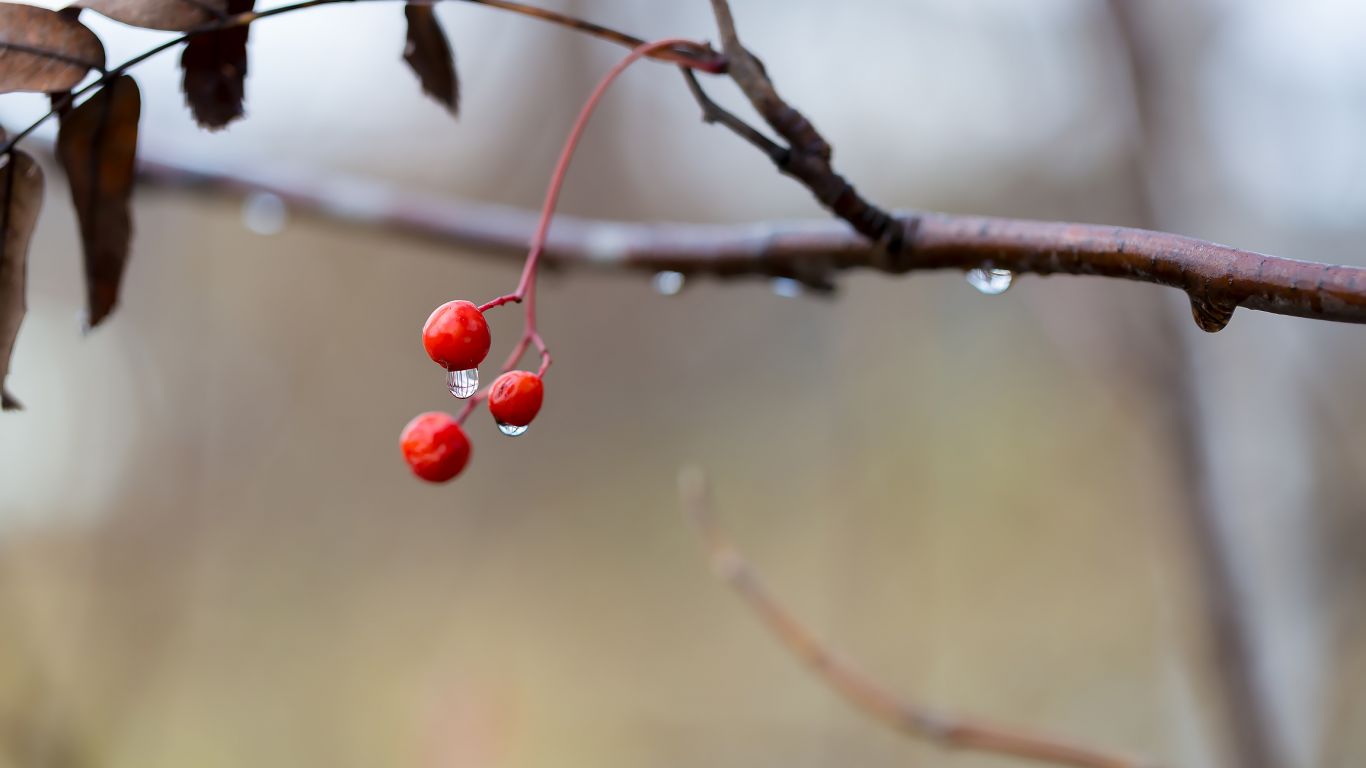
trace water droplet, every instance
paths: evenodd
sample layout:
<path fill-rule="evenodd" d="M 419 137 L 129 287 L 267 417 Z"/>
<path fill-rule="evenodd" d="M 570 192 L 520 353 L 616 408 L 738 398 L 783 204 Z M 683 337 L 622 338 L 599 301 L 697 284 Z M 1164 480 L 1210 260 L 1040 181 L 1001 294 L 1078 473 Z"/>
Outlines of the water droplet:
<path fill-rule="evenodd" d="M 772 279 L 771 288 L 774 294 L 784 297 L 798 297 L 803 293 L 804 287 L 800 281 L 791 278 L 781 277 Z"/>
<path fill-rule="evenodd" d="M 684 286 L 687 277 L 682 273 L 674 271 L 660 271 L 652 277 L 652 287 L 658 293 L 664 295 L 674 295 L 680 292 Z"/>
<path fill-rule="evenodd" d="M 447 385 L 452 395 L 459 399 L 466 399 L 472 396 L 478 388 L 479 382 L 479 373 L 477 368 L 456 371 L 448 371 L 447 378 Z"/>
<path fill-rule="evenodd" d="M 255 192 L 244 200 L 241 214 L 242 222 L 247 229 L 262 235 L 273 235 L 283 231 L 288 221 L 288 212 L 286 202 L 277 195 L 267 192 Z"/>
<path fill-rule="evenodd" d="M 510 436 L 518 436 L 526 432 L 530 425 L 517 426 L 502 422 L 497 422 L 499 428 L 503 434 Z"/>
<path fill-rule="evenodd" d="M 600 224 L 590 228 L 586 236 L 585 249 L 590 259 L 594 261 L 615 261 L 620 260 L 629 254 L 631 245 L 631 237 L 630 230 L 620 225 L 612 224 Z"/>
<path fill-rule="evenodd" d="M 1014 274 L 1008 270 L 998 269 L 973 269 L 966 273 L 966 281 L 983 294 L 992 295 L 1000 294 L 1007 290 L 1011 285 Z"/>
<path fill-rule="evenodd" d="M 1231 319 L 1236 305 L 1231 306 L 1210 300 L 1206 297 L 1200 297 L 1194 294 L 1190 294 L 1192 313 L 1196 323 L 1203 330 L 1210 333 L 1218 332 L 1227 326 Z"/>

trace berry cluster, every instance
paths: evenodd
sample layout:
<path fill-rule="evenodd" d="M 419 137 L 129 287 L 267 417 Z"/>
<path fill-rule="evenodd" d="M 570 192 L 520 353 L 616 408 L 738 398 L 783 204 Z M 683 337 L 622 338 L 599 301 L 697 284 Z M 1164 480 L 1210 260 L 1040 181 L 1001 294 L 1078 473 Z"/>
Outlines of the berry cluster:
<path fill-rule="evenodd" d="M 491 337 L 483 312 L 470 301 L 456 300 L 437 307 L 423 327 L 423 344 L 430 358 L 447 370 L 448 388 L 459 399 L 470 399 L 478 389 L 478 365 L 486 358 L 491 346 Z M 457 476 L 467 464 L 471 450 L 469 440 L 457 418 L 442 412 L 428 412 L 415 417 L 401 433 L 401 447 L 405 459 L 415 475 L 430 482 L 446 482 Z M 487 392 L 490 410 L 502 433 L 513 436 L 523 434 L 539 411 L 543 400 L 543 385 L 539 374 L 513 369 L 501 375 Z"/>
<path fill-rule="evenodd" d="M 700 45 L 684 39 L 670 39 L 639 45 L 604 76 L 581 110 L 557 162 L 517 290 L 480 306 L 461 300 L 447 302 L 432 313 L 423 328 L 423 344 L 430 358 L 447 370 L 447 384 L 452 395 L 468 402 L 456 417 L 440 412 L 423 413 L 412 420 L 401 433 L 402 454 L 415 475 L 430 482 L 445 482 L 457 476 L 469 461 L 470 443 L 461 426 L 477 402 L 485 399 L 500 430 L 511 437 L 524 433 L 541 408 L 544 392 L 542 378 L 550 364 L 550 355 L 536 327 L 535 292 L 537 272 L 554 211 L 572 155 L 594 109 L 613 80 L 632 63 L 649 54 L 670 48 L 706 49 Z M 479 390 L 479 367 L 492 347 L 484 311 L 504 304 L 525 302 L 525 323 L 522 337 L 503 367 L 503 373 L 489 389 Z M 538 373 L 512 369 L 533 344 L 542 356 Z"/>

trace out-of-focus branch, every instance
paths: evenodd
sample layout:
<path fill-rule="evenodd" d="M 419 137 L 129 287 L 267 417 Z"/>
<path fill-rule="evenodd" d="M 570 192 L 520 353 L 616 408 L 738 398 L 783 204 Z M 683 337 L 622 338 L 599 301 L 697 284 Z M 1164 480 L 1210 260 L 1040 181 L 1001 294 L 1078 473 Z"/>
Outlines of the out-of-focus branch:
<path fill-rule="evenodd" d="M 795 616 L 773 597 L 749 562 L 728 540 L 711 513 L 704 474 L 697 468 L 684 468 L 679 477 L 681 504 L 704 545 L 715 573 L 727 582 L 780 642 L 826 684 L 862 712 L 904 734 L 930 741 L 944 747 L 1007 755 L 1077 768 L 1136 768 L 1152 765 L 1139 759 L 1082 745 L 1070 740 L 1029 729 L 951 714 L 900 697 L 822 644 Z"/>
<path fill-rule="evenodd" d="M 1208 455 L 1210 439 L 1198 396 L 1194 354 L 1189 340 L 1166 311 L 1159 311 L 1151 322 L 1168 340 L 1160 360 L 1151 361 L 1160 371 L 1154 382 L 1172 444 L 1172 459 L 1186 508 L 1181 518 L 1189 535 L 1193 571 L 1199 581 L 1200 601 L 1207 638 L 1205 650 L 1224 722 L 1230 764 L 1245 768 L 1278 768 L 1284 765 L 1265 694 L 1256 681 L 1251 619 L 1245 591 L 1240 590 L 1233 560 L 1233 542 L 1222 534 L 1216 512 L 1214 486 Z M 1159 226 L 1154 173 L 1160 156 L 1161 99 L 1158 46 L 1141 29 L 1152 8 L 1135 0 L 1108 0 L 1108 8 L 1116 25 L 1129 75 L 1138 133 L 1136 170 L 1141 187 L 1145 226 Z"/>
<path fill-rule="evenodd" d="M 1177 235 L 1113 226 L 924 213 L 912 214 L 917 222 L 903 250 L 911 255 L 905 270 L 997 268 L 1019 273 L 1093 275 L 1154 283 L 1182 289 L 1190 295 L 1196 320 L 1208 331 L 1224 327 L 1236 306 L 1287 315 L 1342 322 L 1366 323 L 1366 268 L 1322 265 L 1267 256 Z M 902 267 L 889 268 L 881 248 L 840 221 L 776 221 L 737 225 L 656 224 L 597 221 L 557 215 L 550 232 L 545 257 L 548 267 L 654 272 L 664 270 L 726 278 L 750 276 L 789 277 L 817 289 L 831 287 L 835 272 L 858 268 L 903 272 Z M 153 184 L 275 193 L 295 207 L 349 220 L 396 228 L 472 248 L 521 257 L 535 230 L 537 214 L 523 209 L 421 194 L 371 180 L 314 174 L 234 162 L 230 169 L 158 155 L 143 151 L 138 177 Z"/>

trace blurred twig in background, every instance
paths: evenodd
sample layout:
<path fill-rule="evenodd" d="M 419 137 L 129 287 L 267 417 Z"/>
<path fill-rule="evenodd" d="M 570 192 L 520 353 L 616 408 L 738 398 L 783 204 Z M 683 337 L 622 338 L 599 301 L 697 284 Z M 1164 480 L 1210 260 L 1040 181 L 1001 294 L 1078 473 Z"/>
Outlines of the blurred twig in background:
<path fill-rule="evenodd" d="M 822 644 L 803 624 L 772 596 L 745 557 L 731 544 L 711 514 L 704 472 L 691 466 L 679 472 L 679 489 L 682 508 L 704 544 L 714 572 L 731 586 L 774 636 L 821 680 L 865 714 L 905 734 L 930 741 L 944 747 L 1008 755 L 1077 768 L 1141 768 L 1152 764 L 1135 758 L 1082 745 L 1068 739 L 1023 728 L 940 711 L 919 702 L 901 698 Z"/>
<path fill-rule="evenodd" d="M 1220 704 L 1232 764 L 1246 768 L 1278 768 L 1284 764 L 1263 692 L 1257 683 L 1248 606 L 1238 584 L 1232 557 L 1233 543 L 1220 533 L 1207 454 L 1210 439 L 1199 401 L 1195 353 L 1168 306 L 1159 303 L 1152 315 L 1154 331 L 1168 343 L 1149 346 L 1148 364 L 1154 369 L 1150 378 L 1173 450 L 1173 464 L 1185 503 L 1184 516 L 1192 551 L 1193 570 L 1198 577 L 1207 636 L 1206 654 Z M 1152 10 L 1133 0 L 1106 0 L 1121 37 L 1124 65 L 1129 75 L 1136 122 L 1135 172 L 1140 189 L 1141 226 L 1161 228 L 1156 171 L 1161 149 L 1159 121 L 1163 102 L 1155 41 L 1145 38 L 1145 11 Z"/>

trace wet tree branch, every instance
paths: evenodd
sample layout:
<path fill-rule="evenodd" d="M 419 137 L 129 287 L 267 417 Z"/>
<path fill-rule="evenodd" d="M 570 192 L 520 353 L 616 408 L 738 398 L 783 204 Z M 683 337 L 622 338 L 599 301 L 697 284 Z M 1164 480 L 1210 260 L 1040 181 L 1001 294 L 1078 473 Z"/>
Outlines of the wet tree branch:
<path fill-rule="evenodd" d="M 895 268 L 889 267 L 882 248 L 840 221 L 779 221 L 726 225 L 611 222 L 557 216 L 547 244 L 546 262 L 549 267 L 652 272 L 671 269 L 688 275 L 727 278 L 760 276 L 793 278 L 815 289 L 832 288 L 834 273 L 857 268 L 899 273 L 914 270 L 997 268 L 1019 273 L 1092 275 L 1154 283 L 1186 290 L 1202 328 L 1218 330 L 1237 306 L 1278 314 L 1350 323 L 1366 323 L 1366 268 L 1323 265 L 1273 257 L 1171 234 L 1114 226 L 926 213 L 904 214 L 917 221 L 902 249 L 913 257 Z M 415 193 L 374 181 L 300 173 L 233 162 L 231 170 L 145 153 L 139 165 L 139 179 L 156 184 L 207 189 L 260 190 L 278 195 L 296 209 L 414 233 L 462 246 L 521 258 L 535 229 L 536 213 L 520 209 Z"/>
<path fill-rule="evenodd" d="M 1197 302 L 1215 292 L 1240 295 L 1239 305 L 1271 313 L 1366 324 L 1366 268 L 1328 266 L 1277 258 L 1175 235 L 1121 227 L 923 213 L 907 247 L 915 255 L 909 270 L 995 267 L 1020 273 L 1096 275 L 1156 283 L 1186 290 L 1193 298 L 1197 319 L 1206 324 L 1226 322 L 1232 310 L 1216 316 Z M 648 224 L 583 220 L 558 216 L 545 255 L 551 266 L 678 271 L 688 275 L 790 277 L 816 287 L 828 287 L 832 272 L 857 268 L 886 269 L 877 245 L 838 222 L 767 222 L 745 225 Z M 268 190 L 296 206 L 420 233 L 467 246 L 518 255 L 524 252 L 535 226 L 534 212 L 409 193 L 390 194 L 386 203 L 361 206 L 344 197 L 355 186 L 306 177 L 271 180 L 221 172 L 199 171 L 143 160 L 140 175 L 155 182 Z"/>
<path fill-rule="evenodd" d="M 865 714 L 904 734 L 930 741 L 946 748 L 971 750 L 1012 756 L 1077 768 L 1138 768 L 1151 765 L 1145 761 L 1079 744 L 1070 740 L 1030 729 L 951 714 L 898 696 L 820 642 L 793 614 L 774 598 L 746 558 L 730 543 L 711 513 L 704 474 L 697 468 L 688 468 L 679 473 L 680 497 L 683 510 L 701 539 L 716 575 L 728 583 L 773 635 L 820 680 Z"/>
<path fill-rule="evenodd" d="M 791 146 L 783 148 L 712 102 L 689 72 L 687 82 L 707 121 L 721 123 L 766 153 L 784 173 L 798 180 L 845 222 L 780 222 L 725 226 L 592 222 L 558 216 L 547 246 L 546 263 L 552 267 L 580 266 L 734 277 L 755 275 L 793 278 L 816 290 L 832 290 L 835 272 L 864 267 L 895 274 L 924 269 L 1006 269 L 1016 273 L 1093 275 L 1155 283 L 1186 291 L 1197 323 L 1208 332 L 1222 329 L 1238 306 L 1279 314 L 1342 322 L 1366 323 L 1366 269 L 1308 263 L 1267 256 L 1176 235 L 1119 227 L 909 212 L 894 216 L 865 201 L 830 165 L 831 148 L 805 117 L 781 100 L 759 61 L 740 45 L 726 0 L 712 0 L 726 54 L 725 59 L 705 50 L 660 52 L 691 60 L 690 66 L 710 68 L 724 64 L 763 118 Z M 349 193 L 356 185 L 297 175 L 199 168 L 187 163 L 142 162 L 142 176 L 165 182 L 265 189 L 299 207 L 419 232 L 480 249 L 523 252 L 534 230 L 535 214 L 513 209 L 425 197 L 391 189 L 380 204 Z M 476 1 L 540 16 L 627 45 L 636 38 L 517 3 Z M 241 24 L 262 16 L 337 0 L 310 0 L 295 6 L 229 17 L 205 29 Z"/>

